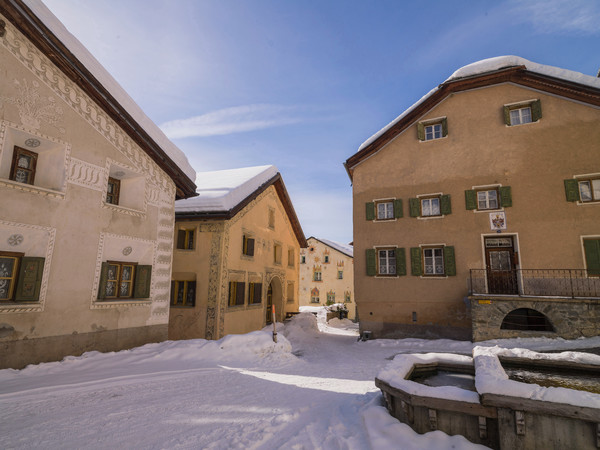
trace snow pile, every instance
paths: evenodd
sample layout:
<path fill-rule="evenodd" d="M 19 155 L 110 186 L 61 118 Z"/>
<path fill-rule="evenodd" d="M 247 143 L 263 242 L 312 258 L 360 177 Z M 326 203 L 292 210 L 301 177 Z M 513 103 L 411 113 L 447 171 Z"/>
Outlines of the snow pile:
<path fill-rule="evenodd" d="M 585 353 L 573 352 L 566 352 L 555 354 L 542 354 L 523 349 L 505 349 L 498 347 L 484 347 L 476 346 L 473 351 L 476 374 L 476 389 L 481 394 L 492 394 L 569 404 L 583 407 L 600 408 L 600 394 L 557 387 L 543 387 L 536 384 L 523 383 L 509 379 L 499 360 L 499 356 L 555 361 L 559 360 L 597 365 L 600 367 L 600 356 Z"/>
<path fill-rule="evenodd" d="M 319 333 L 319 329 L 317 323 L 317 317 L 313 314 L 309 312 L 301 312 L 293 317 L 290 321 L 285 324 L 282 331 L 283 335 L 296 344 L 302 343 L 308 339 L 310 340 L 315 338 Z"/>
<path fill-rule="evenodd" d="M 412 395 L 416 395 L 427 397 L 461 401 L 473 403 L 479 403 L 479 395 L 475 392 L 466 390 L 453 386 L 429 386 L 406 379 L 414 365 L 419 364 L 447 363 L 462 364 L 472 364 L 472 358 L 461 355 L 437 353 L 430 353 L 426 354 L 412 354 L 398 355 L 383 369 L 378 373 L 377 377 L 391 386 L 402 390 Z"/>
<path fill-rule="evenodd" d="M 336 328 L 352 329 L 353 328 L 358 330 L 359 324 L 355 323 L 348 319 L 340 319 L 336 317 L 331 319 L 327 322 L 328 326 Z"/>

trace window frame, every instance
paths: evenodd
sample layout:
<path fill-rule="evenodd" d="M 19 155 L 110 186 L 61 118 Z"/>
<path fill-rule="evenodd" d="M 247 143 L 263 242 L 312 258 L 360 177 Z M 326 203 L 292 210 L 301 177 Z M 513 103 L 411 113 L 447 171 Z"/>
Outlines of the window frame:
<path fill-rule="evenodd" d="M 15 296 L 17 289 L 17 284 L 19 280 L 19 274 L 23 256 L 24 258 L 24 253 L 12 252 L 0 251 L 0 257 L 5 258 L 10 258 L 14 260 L 13 268 L 13 272 L 11 276 L 5 276 L 7 277 L 0 276 L 0 280 L 9 280 L 11 283 L 8 290 L 7 297 L 0 299 L 0 303 L 3 302 L 10 302 L 15 301 Z"/>
<path fill-rule="evenodd" d="M 228 307 L 236 307 L 245 306 L 245 282 L 233 281 L 229 281 L 228 303 Z"/>
<path fill-rule="evenodd" d="M 510 126 L 515 126 L 527 124 L 533 122 L 532 109 L 530 105 L 509 109 L 510 121 Z M 518 113 L 515 118 L 514 113 Z M 523 113 L 527 110 L 527 114 Z"/>
<path fill-rule="evenodd" d="M 428 196 L 418 197 L 419 201 L 420 209 L 420 213 L 419 217 L 440 217 L 444 214 L 442 214 L 441 199 L 441 195 L 431 195 L 433 196 Z M 438 204 L 438 214 L 426 214 L 428 215 L 423 214 L 424 209 L 423 206 L 423 202 L 426 201 L 432 202 L 433 200 L 437 200 Z"/>
<path fill-rule="evenodd" d="M 331 304 L 335 303 L 335 292 L 334 290 L 330 290 L 330 291 L 326 293 L 327 297 L 326 303 Z"/>
<path fill-rule="evenodd" d="M 11 167 L 9 174 L 9 179 L 15 182 L 34 186 L 34 184 L 37 166 L 37 161 L 39 154 L 35 152 L 31 151 L 15 145 L 13 151 Z M 20 154 L 26 155 L 32 159 L 32 163 L 30 168 L 23 168 L 18 166 L 18 159 Z M 30 176 L 26 182 L 18 181 L 16 179 L 16 174 L 19 169 L 26 171 Z"/>
<path fill-rule="evenodd" d="M 187 308 L 195 307 L 196 289 L 196 280 L 171 280 L 171 306 L 184 307 L 189 307 Z M 176 302 L 180 289 L 181 284 L 183 287 L 183 293 L 182 298 L 183 302 L 181 303 Z M 190 304 L 188 304 L 188 299 L 190 292 L 190 284 L 193 285 L 193 297 L 191 300 Z"/>
<path fill-rule="evenodd" d="M 137 273 L 138 262 L 114 261 L 110 260 L 106 261 L 109 266 L 110 271 L 110 265 L 119 267 L 117 277 L 113 279 L 108 277 L 108 270 L 107 273 L 107 277 L 105 285 L 105 291 L 103 299 L 109 301 L 123 299 L 130 299 L 134 298 L 135 280 Z M 126 295 L 121 295 L 121 285 L 124 281 L 122 280 L 123 266 L 131 267 L 132 269 L 130 280 L 125 280 L 125 282 L 129 283 L 129 293 Z M 116 289 L 115 291 L 116 295 L 112 296 L 107 295 L 106 289 L 111 282 L 116 283 Z"/>
<path fill-rule="evenodd" d="M 476 211 L 491 211 L 498 210 L 502 209 L 499 188 L 495 187 L 496 188 L 489 188 L 475 189 L 476 195 Z M 490 200 L 487 194 L 485 201 L 488 207 L 480 208 L 480 204 L 479 193 L 488 193 L 490 192 L 495 192 L 496 198 L 496 208 L 489 207 Z"/>
<path fill-rule="evenodd" d="M 394 202 L 393 198 L 388 200 L 374 201 L 375 207 L 375 220 L 380 221 L 395 220 L 394 206 Z M 391 205 L 391 210 L 386 206 L 385 209 L 385 217 L 380 217 L 379 210 L 379 205 Z M 392 212 L 390 217 L 389 212 Z"/>
<path fill-rule="evenodd" d="M 338 280 L 342 280 L 343 278 L 343 270 L 338 270 L 337 273 L 337 278 Z"/>
<path fill-rule="evenodd" d="M 110 204 L 117 205 L 119 204 L 119 198 L 121 181 L 119 179 L 115 178 L 109 176 L 107 186 L 107 190 L 105 202 Z M 113 191 L 111 194 L 110 189 L 113 185 Z"/>
<path fill-rule="evenodd" d="M 594 182 L 596 182 L 600 185 L 600 176 L 597 177 L 579 178 L 576 179 L 578 187 L 579 197 L 579 201 L 587 204 L 600 202 L 600 186 L 598 190 L 599 194 L 598 198 L 595 198 L 594 192 L 595 192 L 594 186 Z M 587 200 L 583 199 L 581 188 L 582 183 L 588 183 L 590 195 L 591 195 L 591 199 Z"/>
<path fill-rule="evenodd" d="M 382 277 L 397 277 L 397 272 L 396 255 L 397 247 L 379 247 L 375 249 L 376 251 L 376 275 Z M 385 256 L 387 272 L 382 274 L 381 259 L 381 252 L 386 252 L 386 258 Z M 390 273 L 389 269 L 391 265 L 389 261 L 393 261 L 394 272 Z M 394 252 L 392 257 L 389 254 L 389 252 Z"/>
<path fill-rule="evenodd" d="M 538 122 L 542 117 L 541 99 L 533 99 L 525 101 L 510 104 L 506 104 L 503 106 L 504 112 L 504 121 L 506 126 L 510 127 L 524 125 Z M 523 121 L 522 118 L 523 114 L 520 112 L 529 109 L 529 115 L 530 121 Z M 513 117 L 512 113 L 519 110 L 519 116 L 518 123 L 513 121 Z"/>
<path fill-rule="evenodd" d="M 292 268 L 295 267 L 295 249 L 293 248 L 288 248 L 288 267 Z"/>
<path fill-rule="evenodd" d="M 256 239 L 251 234 L 245 233 L 243 234 L 242 247 L 242 255 L 246 256 L 247 257 L 252 257 L 254 256 L 255 246 Z"/>
<path fill-rule="evenodd" d="M 273 264 L 278 265 L 282 265 L 282 245 L 279 243 L 274 243 L 273 246 Z"/>
<path fill-rule="evenodd" d="M 315 288 L 312 289 L 310 295 L 310 303 L 320 303 L 320 294 L 319 289 L 315 287 Z M 314 295 L 316 292 L 316 296 Z M 315 300 L 316 298 L 316 302 Z"/>
<path fill-rule="evenodd" d="M 446 266 L 444 258 L 444 250 L 445 246 L 439 245 L 433 245 L 429 246 L 425 246 L 421 247 L 422 267 L 422 277 L 446 277 Z M 440 254 L 439 258 L 441 258 L 442 269 L 442 273 L 436 273 L 436 264 L 435 260 L 436 256 L 432 254 L 433 262 L 433 273 L 427 273 L 426 255 L 425 252 L 430 251 L 440 250 L 441 254 Z"/>
<path fill-rule="evenodd" d="M 448 129 L 447 116 L 437 118 L 425 120 L 417 123 L 417 137 L 420 142 L 430 142 L 439 140 L 445 138 L 448 134 Z M 428 135 L 428 129 L 431 129 L 431 133 Z M 435 129 L 439 126 L 439 130 Z"/>
<path fill-rule="evenodd" d="M 313 269 L 313 281 L 317 282 L 321 282 L 322 280 L 322 272 L 319 268 L 319 270 Z"/>
<path fill-rule="evenodd" d="M 349 291 L 345 291 L 344 296 L 344 303 L 350 303 L 352 302 L 351 297 L 351 292 Z"/>
<path fill-rule="evenodd" d="M 262 282 L 248 282 L 248 305 L 257 305 L 262 303 Z"/>
<path fill-rule="evenodd" d="M 179 250 L 195 250 L 195 228 L 189 229 L 184 228 L 180 228 L 178 231 L 176 247 Z M 191 246 L 189 245 L 191 240 Z"/>

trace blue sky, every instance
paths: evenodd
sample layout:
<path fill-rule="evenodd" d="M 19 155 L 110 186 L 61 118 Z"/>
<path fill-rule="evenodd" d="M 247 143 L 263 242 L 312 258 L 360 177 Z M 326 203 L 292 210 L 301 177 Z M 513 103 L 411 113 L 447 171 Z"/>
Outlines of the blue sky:
<path fill-rule="evenodd" d="M 267 164 L 278 166 L 306 235 L 347 243 L 352 240 L 351 184 L 342 164 L 362 143 L 460 67 L 485 58 L 513 54 L 536 62 L 594 75 L 600 70 L 600 0 L 419 1 L 383 0 L 43 0 L 46 5 L 87 48 L 186 155 L 197 172 Z"/>

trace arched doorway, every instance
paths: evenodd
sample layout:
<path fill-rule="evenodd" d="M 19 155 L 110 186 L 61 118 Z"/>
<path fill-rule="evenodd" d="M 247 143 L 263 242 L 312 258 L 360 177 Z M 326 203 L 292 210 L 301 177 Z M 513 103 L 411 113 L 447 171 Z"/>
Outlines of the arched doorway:
<path fill-rule="evenodd" d="M 267 293 L 267 297 L 265 314 L 266 324 L 270 324 L 273 322 L 272 315 L 272 310 L 273 304 L 275 307 L 276 321 L 282 321 L 283 314 L 282 307 L 283 309 L 282 294 L 282 286 L 281 282 L 278 277 L 274 277 L 271 281 L 268 287 Z"/>
<path fill-rule="evenodd" d="M 528 308 L 520 308 L 512 311 L 505 316 L 500 328 L 506 330 L 546 331 L 554 331 L 554 328 L 545 315 L 538 311 Z"/>

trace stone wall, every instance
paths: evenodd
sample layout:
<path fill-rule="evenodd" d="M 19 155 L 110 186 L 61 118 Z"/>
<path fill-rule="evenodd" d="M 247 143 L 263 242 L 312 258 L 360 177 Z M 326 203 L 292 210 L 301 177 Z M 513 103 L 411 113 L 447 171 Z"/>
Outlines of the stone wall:
<path fill-rule="evenodd" d="M 565 339 L 576 339 L 582 337 L 600 336 L 600 299 L 582 299 L 538 297 L 534 298 L 479 296 L 469 296 L 471 307 L 473 342 L 492 339 L 522 337 L 561 337 Z M 505 316 L 512 311 L 521 308 L 529 308 L 544 314 L 550 322 L 554 328 L 554 332 L 512 330 L 501 330 L 500 327 Z"/>

